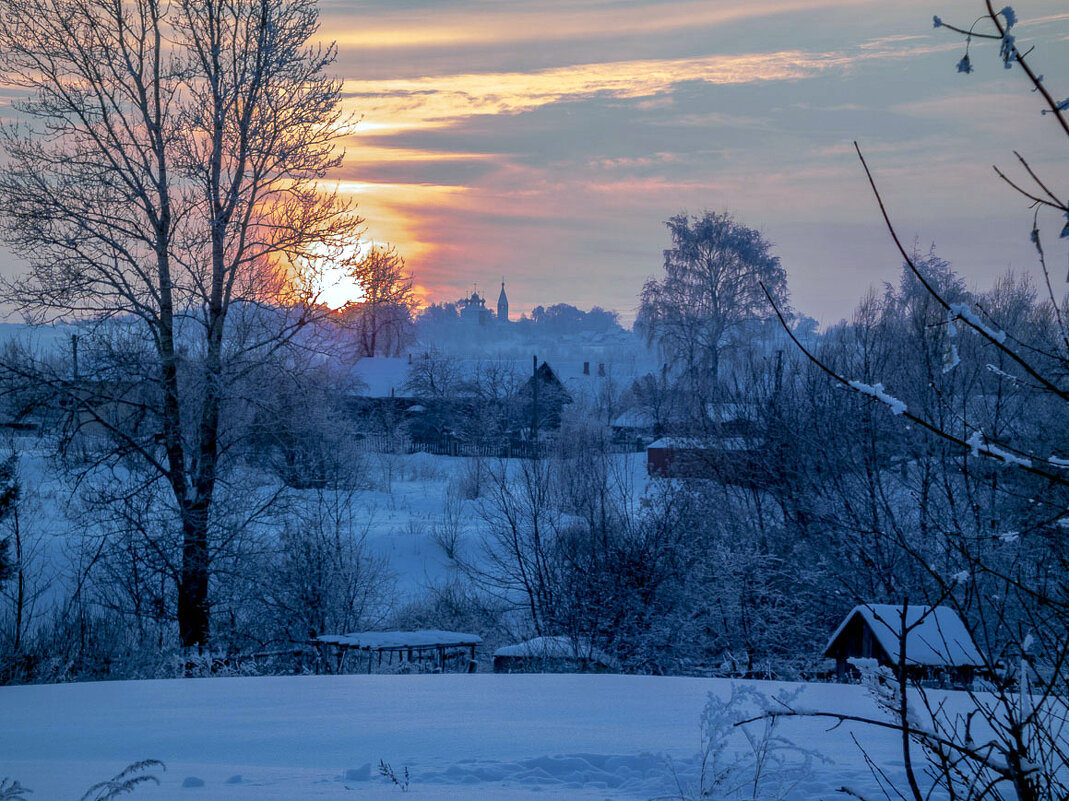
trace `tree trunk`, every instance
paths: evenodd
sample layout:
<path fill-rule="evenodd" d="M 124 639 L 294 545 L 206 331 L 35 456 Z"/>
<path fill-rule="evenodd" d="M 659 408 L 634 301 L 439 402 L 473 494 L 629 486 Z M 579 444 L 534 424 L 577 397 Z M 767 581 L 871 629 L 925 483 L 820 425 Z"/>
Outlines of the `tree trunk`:
<path fill-rule="evenodd" d="M 182 647 L 201 647 L 207 644 L 210 636 L 210 609 L 208 598 L 209 554 L 206 509 L 199 512 L 190 511 L 184 514 L 183 527 L 183 552 L 181 576 L 178 595 L 178 615 L 180 640 Z"/>
<path fill-rule="evenodd" d="M 23 553 L 18 508 L 17 503 L 13 510 L 14 535 L 15 547 L 15 557 L 17 569 L 17 585 L 16 614 L 13 651 L 16 655 L 20 651 L 25 601 L 25 574 L 23 566 Z"/>

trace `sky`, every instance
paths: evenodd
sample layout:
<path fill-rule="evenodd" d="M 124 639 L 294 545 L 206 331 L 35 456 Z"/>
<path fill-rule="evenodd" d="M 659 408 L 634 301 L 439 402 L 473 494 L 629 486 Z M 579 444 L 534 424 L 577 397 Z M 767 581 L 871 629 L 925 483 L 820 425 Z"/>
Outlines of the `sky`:
<path fill-rule="evenodd" d="M 346 106 L 360 117 L 336 179 L 358 202 L 370 240 L 396 244 L 429 301 L 455 300 L 476 285 L 493 300 L 504 277 L 513 315 L 556 302 L 611 308 L 632 320 L 644 280 L 659 275 L 668 241 L 664 220 L 680 212 L 727 211 L 768 238 L 787 269 L 794 308 L 828 325 L 848 316 L 867 288 L 898 279 L 900 264 L 851 143 L 859 140 L 903 238 L 950 260 L 974 288 L 987 288 L 1002 271 L 1033 271 L 1030 210 L 991 170 L 993 163 L 1013 169 L 1016 148 L 1062 187 L 1069 177 L 1064 138 L 1017 70 L 1004 71 L 995 46 L 973 45 L 974 74 L 956 73 L 965 46 L 958 35 L 932 26 L 933 13 L 967 28 L 983 9 L 976 0 L 702 0 L 327 0 L 321 7 L 323 37 L 336 39 Z M 1017 2 L 1019 44 L 1036 44 L 1033 63 L 1059 98 L 1069 95 L 1069 13 L 1063 0 Z M 1061 222 L 1047 219 L 1055 273 L 1064 274 L 1065 249 L 1053 247 Z"/>
<path fill-rule="evenodd" d="M 1069 188 L 1065 138 L 1019 70 L 1004 70 L 992 43 L 973 43 L 973 75 L 955 71 L 965 48 L 960 36 L 931 24 L 933 14 L 967 28 L 983 9 L 981 0 L 352 0 L 321 0 L 321 38 L 338 44 L 334 73 L 343 80 L 345 108 L 359 121 L 344 142 L 345 162 L 331 177 L 366 218 L 365 240 L 397 247 L 426 301 L 453 301 L 477 288 L 494 303 L 504 278 L 513 317 L 553 302 L 615 309 L 625 323 L 633 320 L 644 281 L 660 275 L 669 241 L 664 221 L 681 212 L 726 211 L 765 236 L 788 271 L 793 308 L 828 325 L 850 315 L 863 293 L 898 279 L 900 263 L 851 142 L 860 142 L 903 239 L 949 260 L 973 288 L 986 289 L 1006 269 L 1035 273 L 1030 209 L 992 170 L 995 163 L 1018 175 L 1016 148 L 1056 186 Z M 1018 45 L 1036 47 L 1030 59 L 1058 99 L 1069 96 L 1069 8 L 1064 0 L 1026 0 L 1016 4 Z M 1041 219 L 1054 274 L 1066 273 L 1066 242 L 1054 240 L 1064 221 Z M 13 257 L 0 250 L 0 274 L 20 271 Z M 332 301 L 347 299 L 341 286 Z"/>

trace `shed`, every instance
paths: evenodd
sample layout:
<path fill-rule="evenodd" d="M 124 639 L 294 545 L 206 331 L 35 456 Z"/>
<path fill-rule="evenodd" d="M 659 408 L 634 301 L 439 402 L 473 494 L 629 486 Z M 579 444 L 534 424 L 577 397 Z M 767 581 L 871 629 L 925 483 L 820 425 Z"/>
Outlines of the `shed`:
<path fill-rule="evenodd" d="M 688 437 L 663 437 L 647 445 L 647 473 L 651 476 L 665 478 L 707 478 L 713 475 L 711 464 L 715 455 L 699 439 Z"/>
<path fill-rule="evenodd" d="M 588 640 L 578 640 L 565 636 L 544 636 L 534 638 L 521 643 L 497 649 L 494 654 L 493 667 L 495 673 L 530 673 L 607 672 L 618 669 L 618 663 L 609 655 L 593 647 Z"/>
<path fill-rule="evenodd" d="M 960 616 L 951 608 L 910 605 L 905 608 L 905 652 L 907 672 L 914 678 L 933 679 L 947 679 L 958 685 L 969 684 L 977 671 L 985 668 L 985 662 Z M 869 657 L 886 666 L 897 666 L 900 654 L 903 606 L 890 604 L 862 604 L 854 607 L 831 636 L 823 654 L 835 660 L 837 677 L 842 681 L 858 673 L 848 660 Z"/>
<path fill-rule="evenodd" d="M 392 666 L 394 655 L 398 657 L 399 664 L 410 666 L 421 672 L 425 670 L 425 662 L 429 661 L 432 672 L 441 672 L 445 670 L 447 660 L 456 659 L 465 670 L 472 673 L 475 668 L 475 649 L 483 640 L 478 635 L 440 630 L 419 630 L 415 631 L 379 631 L 317 636 L 312 642 L 324 656 L 324 664 L 335 672 L 344 672 L 346 655 L 353 650 L 365 653 L 367 660 L 367 672 L 371 673 L 377 656 L 377 665 L 381 667 L 385 654 L 388 666 Z M 327 658 L 327 651 L 334 651 L 334 660 Z"/>

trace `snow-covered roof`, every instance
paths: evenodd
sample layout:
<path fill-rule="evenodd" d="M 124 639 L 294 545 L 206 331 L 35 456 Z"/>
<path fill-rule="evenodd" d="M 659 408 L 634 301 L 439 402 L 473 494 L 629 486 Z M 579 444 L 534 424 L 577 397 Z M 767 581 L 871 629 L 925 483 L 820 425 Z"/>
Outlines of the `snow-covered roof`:
<path fill-rule="evenodd" d="M 543 359 L 539 356 L 539 364 L 546 361 L 558 379 L 574 398 L 595 397 L 609 381 L 614 381 L 624 386 L 642 373 L 636 364 L 574 360 Z M 364 357 L 352 367 L 350 374 L 363 384 L 358 394 L 369 397 L 407 396 L 412 394 L 404 388 L 409 377 L 411 366 L 408 357 Z M 453 364 L 461 380 L 473 380 L 480 372 L 490 369 L 508 372 L 521 382 L 529 378 L 532 372 L 531 358 L 486 357 L 482 358 L 458 357 L 441 354 L 438 357 L 449 359 Z M 599 363 L 604 365 L 605 375 L 598 375 Z M 423 358 L 424 353 L 413 353 L 413 359 Z M 584 374 L 584 366 L 589 370 Z"/>
<path fill-rule="evenodd" d="M 494 653 L 494 657 L 532 658 L 537 659 L 583 659 L 609 667 L 615 667 L 617 664 L 615 659 L 602 651 L 592 647 L 589 641 L 577 640 L 564 636 L 545 636 L 534 638 L 518 644 L 499 648 Z"/>
<path fill-rule="evenodd" d="M 710 453 L 721 451 L 746 451 L 758 449 L 760 445 L 760 441 L 750 438 L 736 436 L 734 437 L 663 437 L 648 445 L 646 449 L 673 449 L 706 452 Z"/>
<path fill-rule="evenodd" d="M 482 643 L 482 638 L 473 634 L 439 630 L 421 630 L 417 631 L 393 631 L 359 632 L 337 635 L 323 635 L 314 639 L 317 643 L 345 646 L 345 647 L 371 650 L 381 650 L 413 648 L 453 647 L 478 645 Z"/>
<path fill-rule="evenodd" d="M 663 437 L 646 446 L 650 449 L 678 448 L 683 449 L 689 448 L 693 449 L 701 447 L 701 443 L 696 438 L 678 437 Z"/>
<path fill-rule="evenodd" d="M 983 666 L 984 662 L 966 626 L 958 614 L 950 608 L 911 605 L 906 608 L 905 621 L 908 632 L 906 638 L 906 660 L 908 664 L 928 666 Z M 902 606 L 890 604 L 865 604 L 854 607 L 831 636 L 825 649 L 826 655 L 838 637 L 855 616 L 861 615 L 892 662 L 897 664 L 900 647 L 900 631 L 902 627 Z"/>

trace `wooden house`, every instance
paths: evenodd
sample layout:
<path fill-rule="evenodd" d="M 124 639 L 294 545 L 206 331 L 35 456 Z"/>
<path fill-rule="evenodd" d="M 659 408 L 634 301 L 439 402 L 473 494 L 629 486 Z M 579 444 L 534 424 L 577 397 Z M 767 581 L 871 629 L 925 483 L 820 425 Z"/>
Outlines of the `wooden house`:
<path fill-rule="evenodd" d="M 573 402 L 572 397 L 554 370 L 544 360 L 539 366 L 537 357 L 533 357 L 532 375 L 523 385 L 518 394 L 522 406 L 521 419 L 529 424 L 532 437 L 537 438 L 538 431 L 555 430 L 560 429 L 562 411 L 564 406 Z"/>
<path fill-rule="evenodd" d="M 835 660 L 837 678 L 842 682 L 857 676 L 859 672 L 851 661 L 857 659 L 874 659 L 882 666 L 898 667 L 901 650 L 901 633 L 905 627 L 905 656 L 907 671 L 911 678 L 937 681 L 964 687 L 985 667 L 985 662 L 960 616 L 951 608 L 914 605 L 906 607 L 903 621 L 903 606 L 888 604 L 864 604 L 854 607 L 831 636 L 824 651 L 824 656 Z"/>

